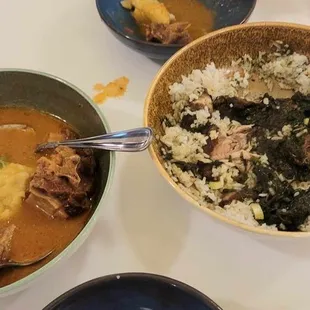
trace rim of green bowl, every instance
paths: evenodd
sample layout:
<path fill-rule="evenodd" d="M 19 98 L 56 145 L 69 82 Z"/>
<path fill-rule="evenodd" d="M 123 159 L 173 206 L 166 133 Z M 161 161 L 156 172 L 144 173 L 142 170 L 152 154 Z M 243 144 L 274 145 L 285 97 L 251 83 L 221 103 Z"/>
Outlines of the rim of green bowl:
<path fill-rule="evenodd" d="M 80 247 L 87 237 L 88 234 L 93 227 L 97 218 L 103 202 L 110 190 L 115 170 L 115 153 L 110 151 L 110 160 L 109 171 L 106 185 L 96 209 L 82 230 L 69 245 L 54 258 L 46 264 L 37 270 L 27 276 L 4 287 L 0 288 L 0 298 L 12 291 L 13 295 L 15 290 L 21 289 L 25 287 L 45 273 L 60 261 L 71 253 L 72 254 Z M 69 87 L 79 94 L 94 108 L 101 120 L 107 132 L 111 131 L 107 120 L 99 108 L 93 102 L 89 96 L 76 86 L 69 82 L 63 79 L 51 74 L 35 70 L 22 69 L 16 68 L 1 68 L 0 72 L 19 72 L 39 75 L 53 79 Z"/>

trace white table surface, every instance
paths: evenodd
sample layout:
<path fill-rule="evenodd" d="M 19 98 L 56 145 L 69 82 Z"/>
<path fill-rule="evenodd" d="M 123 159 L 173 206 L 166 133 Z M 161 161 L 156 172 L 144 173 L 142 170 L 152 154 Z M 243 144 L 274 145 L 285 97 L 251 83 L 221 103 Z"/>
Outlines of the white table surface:
<path fill-rule="evenodd" d="M 0 300 L 0 310 L 39 310 L 59 295 L 81 283 L 106 274 L 137 271 L 163 274 L 188 283 L 208 295 L 226 310 L 306 310 L 310 308 L 310 240 L 288 240 L 254 236 L 223 225 L 197 210 L 181 199 L 158 173 L 147 152 L 139 154 L 118 154 L 115 178 L 112 187 L 93 232 L 85 243 L 71 258 L 56 266 L 51 276 L 41 280 L 25 291 Z M 97 82 L 107 83 L 121 76 L 127 76 L 130 80 L 128 91 L 122 99 L 110 100 L 102 107 L 113 131 L 142 125 L 143 103 L 148 87 L 160 66 L 124 46 L 111 35 L 98 16 L 94 0 L 0 0 L 0 67 L 18 67 L 45 71 L 66 79 L 92 95 L 92 86 Z M 286 21 L 310 24 L 310 0 L 259 0 L 250 21 Z"/>

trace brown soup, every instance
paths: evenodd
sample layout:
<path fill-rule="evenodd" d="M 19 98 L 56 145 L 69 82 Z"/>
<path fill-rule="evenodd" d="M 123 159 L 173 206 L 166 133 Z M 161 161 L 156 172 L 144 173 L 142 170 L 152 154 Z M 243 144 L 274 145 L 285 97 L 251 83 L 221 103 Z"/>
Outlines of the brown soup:
<path fill-rule="evenodd" d="M 191 24 L 188 30 L 190 35 L 191 35 L 192 39 L 196 39 L 212 31 L 213 27 L 214 19 L 214 13 L 198 0 L 163 0 L 163 2 L 170 13 L 173 14 L 178 22 L 187 22 Z"/>
<path fill-rule="evenodd" d="M 87 222 L 90 213 L 88 210 L 78 216 L 72 218 L 64 219 L 51 218 L 37 208 L 24 202 L 17 212 L 10 218 L 4 221 L 0 219 L 0 228 L 10 224 L 15 224 L 16 228 L 13 236 L 10 259 L 19 261 L 28 260 L 38 257 L 52 249 L 55 249 L 54 253 L 42 262 L 28 267 L 4 269 L 0 270 L 0 287 L 10 284 L 30 274 L 41 267 L 54 257 L 58 255 L 78 234 Z M 16 130 L 0 130 L 0 156 L 4 156 L 9 162 L 20 164 L 35 168 L 39 155 L 34 152 L 36 145 L 45 141 L 48 134 L 61 132 L 64 129 L 69 128 L 68 124 L 51 116 L 34 110 L 17 108 L 0 108 L 0 126 L 6 124 L 23 124 L 31 126 L 35 130 L 35 134 Z"/>

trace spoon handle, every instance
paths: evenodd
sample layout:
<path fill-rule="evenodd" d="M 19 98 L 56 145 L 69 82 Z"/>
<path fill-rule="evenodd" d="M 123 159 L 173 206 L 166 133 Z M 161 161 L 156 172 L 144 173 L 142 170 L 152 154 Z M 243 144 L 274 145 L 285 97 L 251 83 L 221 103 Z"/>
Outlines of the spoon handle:
<path fill-rule="evenodd" d="M 147 127 L 138 128 L 111 133 L 98 136 L 87 138 L 73 140 L 69 140 L 58 142 L 52 142 L 40 145 L 39 145 L 38 149 L 40 150 L 50 148 L 54 148 L 58 146 L 66 146 L 74 148 L 92 148 L 112 151 L 129 152 L 137 152 L 145 150 L 150 144 L 152 140 L 153 136 L 153 132 L 151 128 Z"/>

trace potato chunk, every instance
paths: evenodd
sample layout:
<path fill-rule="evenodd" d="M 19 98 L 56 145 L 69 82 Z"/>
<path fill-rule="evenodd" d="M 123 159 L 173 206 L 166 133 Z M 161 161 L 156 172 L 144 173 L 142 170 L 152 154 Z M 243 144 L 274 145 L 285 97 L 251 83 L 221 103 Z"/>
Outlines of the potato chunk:
<path fill-rule="evenodd" d="M 156 0 L 125 0 L 120 3 L 125 8 L 130 10 L 134 9 L 133 16 L 138 23 L 149 23 L 168 24 L 170 23 L 171 15 L 167 9 L 164 4 Z"/>
<path fill-rule="evenodd" d="M 18 164 L 10 163 L 3 167 L 0 171 L 0 220 L 6 220 L 13 216 L 18 210 L 21 206 L 26 192 L 29 180 L 34 173 L 34 169 Z"/>

